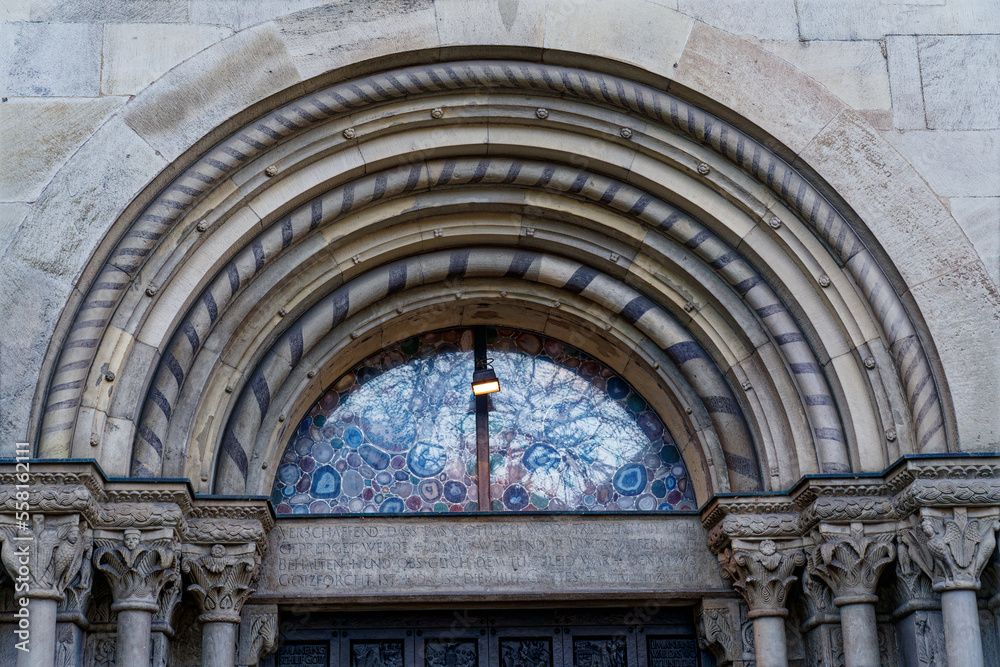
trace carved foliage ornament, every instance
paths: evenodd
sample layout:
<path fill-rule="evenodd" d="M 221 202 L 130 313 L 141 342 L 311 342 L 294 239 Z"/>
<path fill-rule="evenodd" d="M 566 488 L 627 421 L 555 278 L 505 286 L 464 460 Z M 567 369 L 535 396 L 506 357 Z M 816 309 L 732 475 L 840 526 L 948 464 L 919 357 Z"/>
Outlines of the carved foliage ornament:
<path fill-rule="evenodd" d="M 174 582 L 178 576 L 174 565 L 175 557 L 171 539 L 152 540 L 148 543 L 141 542 L 141 532 L 136 529 L 127 529 L 124 534 L 124 540 L 96 539 L 95 545 L 94 563 L 96 568 L 105 574 L 110 585 L 114 601 L 112 611 L 138 609 L 155 612 L 159 609 L 158 600 L 163 587 Z"/>
<path fill-rule="evenodd" d="M 961 590 L 978 590 L 980 586 L 980 575 L 996 544 L 996 532 L 1000 525 L 996 516 L 970 519 L 966 508 L 955 508 L 953 518 L 927 515 L 922 518 L 919 529 L 904 532 L 903 539 L 907 542 L 908 554 L 932 580 L 934 591 Z"/>
<path fill-rule="evenodd" d="M 895 558 L 895 549 L 890 533 L 873 536 L 865 536 L 862 524 L 851 524 L 850 535 L 824 535 L 816 531 L 811 563 L 813 569 L 811 574 L 823 580 L 835 594 L 834 603 L 838 606 L 855 603 L 875 603 L 878 599 L 874 593 L 881 570 Z"/>
<path fill-rule="evenodd" d="M 720 663 L 726 664 L 741 657 L 741 653 L 738 635 L 734 635 L 730 615 L 730 610 L 725 608 L 711 608 L 702 610 L 698 619 L 698 640 L 701 648 L 712 652 Z"/>
<path fill-rule="evenodd" d="M 733 586 L 746 600 L 750 608 L 749 618 L 762 616 L 787 616 L 786 600 L 788 589 L 797 578 L 792 574 L 795 568 L 805 564 L 805 555 L 801 549 L 787 549 L 779 550 L 773 540 L 763 540 L 757 549 L 752 550 L 728 547 L 719 556 L 724 575 L 733 580 Z"/>
<path fill-rule="evenodd" d="M 185 558 L 182 568 L 185 573 L 189 574 L 194 582 L 186 589 L 194 594 L 202 611 L 199 621 L 204 622 L 221 622 L 240 623 L 240 608 L 255 590 L 254 586 L 259 576 L 260 559 L 256 554 L 228 555 L 225 546 L 216 543 L 209 554 Z"/>

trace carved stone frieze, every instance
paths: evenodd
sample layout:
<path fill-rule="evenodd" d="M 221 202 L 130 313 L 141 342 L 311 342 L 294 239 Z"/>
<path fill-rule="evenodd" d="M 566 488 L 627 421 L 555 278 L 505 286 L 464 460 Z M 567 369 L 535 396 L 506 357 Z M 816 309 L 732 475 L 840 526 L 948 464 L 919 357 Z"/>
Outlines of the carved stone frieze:
<path fill-rule="evenodd" d="M 183 520 L 183 514 L 181 510 L 176 504 L 164 503 L 144 503 L 140 504 L 126 503 L 119 504 L 105 504 L 100 506 L 98 520 L 99 525 L 106 528 L 122 528 L 126 527 L 147 528 L 179 525 Z"/>
<path fill-rule="evenodd" d="M 980 575 L 996 545 L 996 532 L 1000 527 L 997 509 L 990 509 L 973 514 L 974 510 L 959 507 L 948 513 L 941 511 L 934 512 L 926 510 L 921 513 L 919 528 L 907 532 L 902 538 L 907 541 L 910 557 L 931 578 L 934 591 L 961 590 L 978 590 L 980 586 Z"/>
<path fill-rule="evenodd" d="M 895 547 L 892 533 L 888 532 L 869 536 L 861 523 L 852 523 L 847 532 L 834 532 L 838 527 L 821 528 L 813 532 L 814 542 L 810 555 L 811 575 L 823 581 L 834 593 L 833 603 L 838 606 L 856 603 L 875 603 L 878 599 L 875 592 L 881 570 L 895 558 Z"/>
<path fill-rule="evenodd" d="M 11 517 L 0 517 L 0 557 L 10 578 L 19 582 L 27 579 L 28 589 L 26 595 L 30 597 L 63 601 L 68 587 L 80 576 L 84 557 L 91 548 L 92 534 L 77 514 L 50 516 L 40 513 L 34 513 L 30 525 L 15 523 Z"/>
<path fill-rule="evenodd" d="M 240 543 L 251 542 L 257 544 L 262 550 L 266 543 L 266 530 L 259 519 L 234 519 L 222 517 L 223 518 L 206 518 L 189 520 L 185 526 L 184 537 L 186 542 L 199 544 L 232 543 Z"/>
<path fill-rule="evenodd" d="M 221 622 L 240 623 L 240 608 L 254 591 L 256 582 L 259 577 L 260 557 L 252 543 L 241 549 L 215 544 L 208 553 L 190 552 L 185 554 L 182 568 L 185 574 L 189 574 L 193 582 L 187 589 L 194 594 L 202 613 L 198 619 L 202 622 Z"/>
<path fill-rule="evenodd" d="M 168 533 L 164 535 L 162 531 L 144 541 L 142 531 L 130 527 L 124 531 L 123 539 L 95 538 L 94 565 L 100 572 L 104 573 L 110 585 L 114 602 L 110 608 L 114 611 L 134 609 L 157 612 L 159 608 L 159 598 L 163 588 L 177 579 L 175 564 L 174 542 Z"/>
<path fill-rule="evenodd" d="M 274 652 L 276 648 L 278 617 L 277 605 L 257 605 L 247 604 L 242 609 L 239 629 L 236 662 L 237 667 L 254 667 L 259 664 L 260 660 Z"/>
<path fill-rule="evenodd" d="M 768 539 L 753 545 L 736 542 L 718 555 L 725 576 L 733 580 L 733 588 L 743 596 L 750 608 L 750 617 L 771 616 L 787 616 L 786 600 L 788 589 L 797 578 L 793 573 L 795 569 L 805 563 L 805 555 L 800 548 L 779 548 L 774 541 Z"/>

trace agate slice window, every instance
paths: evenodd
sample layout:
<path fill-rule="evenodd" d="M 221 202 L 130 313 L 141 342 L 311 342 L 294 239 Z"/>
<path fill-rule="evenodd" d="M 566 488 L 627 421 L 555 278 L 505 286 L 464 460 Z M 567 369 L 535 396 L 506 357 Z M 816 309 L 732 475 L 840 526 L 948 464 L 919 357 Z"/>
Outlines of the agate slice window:
<path fill-rule="evenodd" d="M 693 489 L 675 443 L 657 415 L 631 385 L 603 363 L 564 343 L 532 332 L 500 328 L 487 330 L 488 353 L 503 388 L 489 400 L 489 479 L 477 480 L 476 407 L 470 384 L 474 365 L 472 328 L 456 328 L 414 336 L 373 355 L 336 381 L 310 409 L 287 443 L 273 486 L 272 499 L 279 514 L 310 514 L 499 511 L 666 511 L 695 509 Z M 489 507 L 479 508 L 479 485 L 487 484 Z"/>

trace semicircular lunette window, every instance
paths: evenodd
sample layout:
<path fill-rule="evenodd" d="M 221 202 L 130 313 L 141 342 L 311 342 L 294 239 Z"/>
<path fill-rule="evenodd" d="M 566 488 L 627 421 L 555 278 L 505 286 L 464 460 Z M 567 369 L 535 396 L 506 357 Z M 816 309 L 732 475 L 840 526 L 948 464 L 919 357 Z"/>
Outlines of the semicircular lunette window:
<path fill-rule="evenodd" d="M 454 328 L 415 336 L 374 354 L 337 380 L 310 409 L 290 438 L 275 478 L 271 496 L 278 514 L 311 514 L 427 512 L 464 512 L 480 510 L 475 403 L 470 384 L 474 365 L 474 329 Z M 503 389 L 489 398 L 489 479 L 482 495 L 492 511 L 668 511 L 696 509 L 694 493 L 675 442 L 652 409 L 630 384 L 601 362 L 560 341 L 532 332 L 500 328 L 487 328 L 488 353 Z"/>

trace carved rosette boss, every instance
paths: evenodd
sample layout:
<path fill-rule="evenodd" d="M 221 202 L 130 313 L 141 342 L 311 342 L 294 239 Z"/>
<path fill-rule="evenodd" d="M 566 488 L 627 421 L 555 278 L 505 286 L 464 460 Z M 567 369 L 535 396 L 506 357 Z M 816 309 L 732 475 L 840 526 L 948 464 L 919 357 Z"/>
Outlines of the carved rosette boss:
<path fill-rule="evenodd" d="M 175 582 L 178 576 L 175 566 L 175 553 L 170 539 L 159 539 L 148 542 L 142 542 L 142 533 L 137 529 L 126 529 L 123 540 L 95 539 L 94 566 L 105 574 L 110 585 L 114 601 L 111 607 L 113 611 L 134 610 L 158 612 L 160 595 L 164 587 Z"/>
<path fill-rule="evenodd" d="M 932 580 L 934 591 L 940 592 L 954 590 L 980 590 L 980 576 L 996 545 L 996 532 L 1000 527 L 1000 522 L 995 514 L 970 519 L 967 508 L 954 508 L 952 516 L 923 513 L 919 528 L 906 531 L 902 536 L 908 547 L 908 554 Z"/>
<path fill-rule="evenodd" d="M 810 574 L 826 583 L 834 594 L 833 602 L 837 606 L 862 603 L 873 604 L 879 600 L 875 592 L 882 569 L 895 558 L 895 547 L 891 533 L 870 536 L 865 534 L 862 524 L 852 524 L 848 534 L 824 534 L 817 531 L 814 535 L 816 544 L 813 548 Z"/>
<path fill-rule="evenodd" d="M 217 622 L 240 623 L 240 612 L 244 603 L 255 591 L 254 587 L 259 576 L 260 558 L 256 552 L 230 554 L 223 544 L 214 544 L 208 554 L 186 554 L 182 567 L 184 573 L 189 574 L 193 582 L 187 589 L 195 596 L 202 612 L 198 620 L 203 623 Z"/>
<path fill-rule="evenodd" d="M 779 549 L 773 540 L 763 540 L 755 548 L 736 543 L 727 548 L 718 556 L 725 576 L 733 580 L 733 588 L 744 597 L 750 609 L 748 617 L 752 619 L 767 616 L 788 616 L 788 610 L 786 604 L 789 587 L 796 581 L 795 569 L 805 564 L 806 559 L 802 549 Z"/>

